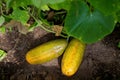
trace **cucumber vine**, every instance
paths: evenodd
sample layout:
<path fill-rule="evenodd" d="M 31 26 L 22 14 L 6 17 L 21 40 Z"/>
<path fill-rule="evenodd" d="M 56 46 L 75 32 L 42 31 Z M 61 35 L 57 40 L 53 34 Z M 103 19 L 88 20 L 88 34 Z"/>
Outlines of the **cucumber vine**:
<path fill-rule="evenodd" d="M 20 22 L 24 25 L 28 24 L 29 19 L 32 17 L 34 20 L 35 25 L 31 25 L 30 23 L 30 30 L 35 28 L 36 26 L 40 26 L 45 30 L 49 32 L 56 33 L 52 30 L 52 26 L 57 25 L 52 22 L 52 23 L 46 19 L 42 13 L 44 12 L 48 12 L 52 10 L 58 12 L 58 15 L 57 13 L 54 15 L 52 16 L 56 16 L 55 19 L 62 19 L 62 24 L 56 24 L 62 26 L 63 26 L 63 31 L 62 29 L 60 37 L 61 36 L 65 37 L 70 36 L 78 39 L 85 43 L 94 43 L 102 39 L 113 31 L 117 22 L 120 22 L 120 1 L 118 0 L 109 0 L 109 3 L 108 0 L 67 0 L 1 0 L 0 3 L 0 15 L 1 13 L 0 20 L 0 26 L 3 26 L 3 23 L 6 23 L 10 21 L 11 20 L 16 20 Z M 0 27 L 0 31 L 4 32 L 5 31 L 4 29 Z M 57 18 L 61 15 L 62 15 L 61 18 Z M 59 12 L 62 10 L 63 10 L 63 12 Z M 62 35 L 64 34 L 68 36 L 66 36 Z"/>

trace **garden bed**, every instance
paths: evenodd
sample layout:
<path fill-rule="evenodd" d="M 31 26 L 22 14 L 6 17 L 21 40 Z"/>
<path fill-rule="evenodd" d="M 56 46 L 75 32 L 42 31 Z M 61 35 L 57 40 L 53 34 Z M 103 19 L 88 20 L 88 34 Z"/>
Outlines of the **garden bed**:
<path fill-rule="evenodd" d="M 30 32 L 26 34 L 22 34 L 18 32 L 18 28 L 13 25 L 14 26 L 12 32 L 9 31 L 5 34 L 0 34 L 0 49 L 2 49 L 6 51 L 7 53 L 7 55 L 5 59 L 1 62 L 0 63 L 0 80 L 119 80 L 120 78 L 120 50 L 117 46 L 117 44 L 120 40 L 120 27 L 116 27 L 114 31 L 109 35 L 104 38 L 104 39 L 93 44 L 88 44 L 86 48 L 84 58 L 81 65 L 80 65 L 79 69 L 76 74 L 71 77 L 67 77 L 62 74 L 61 71 L 60 66 L 61 56 L 57 59 L 55 59 L 51 61 L 44 64 L 38 65 L 31 65 L 25 61 L 25 53 L 26 55 L 27 51 L 45 42 L 49 41 L 53 39 L 59 38 L 61 37 L 55 37 L 54 34 L 49 33 L 45 31 L 39 27 L 35 28 L 34 31 Z"/>

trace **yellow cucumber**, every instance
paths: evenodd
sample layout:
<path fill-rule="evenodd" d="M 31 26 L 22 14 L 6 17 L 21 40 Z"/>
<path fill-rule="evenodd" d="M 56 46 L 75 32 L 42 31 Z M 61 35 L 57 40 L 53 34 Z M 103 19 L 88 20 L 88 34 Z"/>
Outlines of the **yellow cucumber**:
<path fill-rule="evenodd" d="M 72 39 L 69 44 L 64 53 L 63 56 L 61 64 L 61 70 L 63 74 L 67 76 L 71 76 L 75 74 L 77 71 L 82 61 L 85 48 L 85 44 L 76 39 Z"/>
<path fill-rule="evenodd" d="M 31 64 L 39 64 L 47 62 L 51 60 L 60 56 L 64 51 L 67 45 L 67 41 L 64 39 L 56 39 L 58 40 L 54 40 L 44 43 L 37 47 L 27 52 L 26 57 L 27 62 Z"/>

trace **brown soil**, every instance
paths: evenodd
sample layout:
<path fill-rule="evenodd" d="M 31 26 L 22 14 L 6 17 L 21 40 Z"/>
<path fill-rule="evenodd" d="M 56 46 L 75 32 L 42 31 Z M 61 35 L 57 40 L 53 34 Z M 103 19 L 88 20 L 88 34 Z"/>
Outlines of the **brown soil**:
<path fill-rule="evenodd" d="M 64 76 L 61 72 L 60 68 L 60 64 L 61 58 L 62 56 L 47 63 L 40 65 L 31 65 L 27 63 L 25 59 L 25 55 L 27 52 L 29 50 L 47 41 L 49 41 L 53 39 L 59 38 L 60 37 L 55 37 L 54 34 L 48 33 L 39 27 L 35 28 L 35 30 L 26 34 L 21 34 L 18 29 L 17 27 L 13 27 L 12 33 L 11 31 L 7 31 L 7 33 L 5 34 L 1 34 L 0 32 L 0 49 L 2 49 L 6 51 L 7 53 L 7 55 L 5 59 L 1 62 L 0 63 L 0 80 L 120 80 L 120 49 L 116 47 L 118 46 L 117 45 L 120 40 L 120 27 L 115 27 L 117 28 L 113 31 L 114 32 L 103 39 L 103 40 L 96 43 L 87 45 L 87 49 L 86 47 L 84 58 L 80 67 L 76 74 L 71 77 Z"/>

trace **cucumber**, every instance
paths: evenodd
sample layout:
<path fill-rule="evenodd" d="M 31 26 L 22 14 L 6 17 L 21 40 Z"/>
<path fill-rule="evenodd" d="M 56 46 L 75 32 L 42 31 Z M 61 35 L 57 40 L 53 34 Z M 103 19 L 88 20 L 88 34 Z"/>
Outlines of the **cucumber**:
<path fill-rule="evenodd" d="M 61 70 L 63 74 L 67 76 L 71 76 L 75 74 L 77 71 L 82 61 L 85 48 L 86 45 L 78 40 L 76 39 L 72 39 L 70 42 L 63 55 L 61 63 Z"/>
<path fill-rule="evenodd" d="M 26 57 L 26 61 L 31 64 L 41 64 L 49 61 L 60 56 L 60 54 L 61 56 L 67 46 L 67 40 L 63 39 L 56 39 L 58 40 L 53 40 L 42 44 L 39 46 L 35 48 L 30 50 L 30 51 L 27 52 Z"/>

